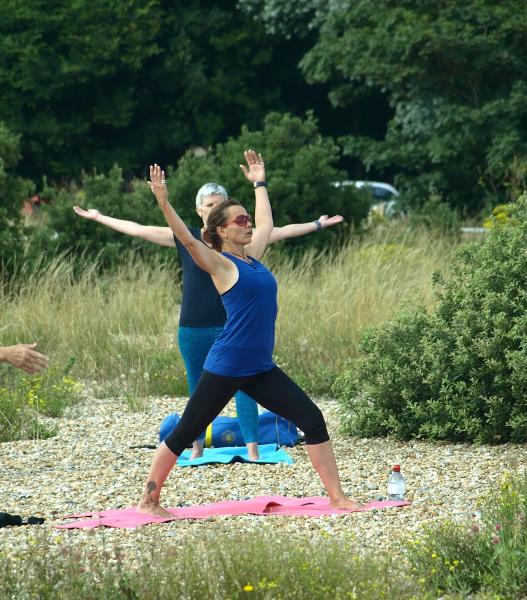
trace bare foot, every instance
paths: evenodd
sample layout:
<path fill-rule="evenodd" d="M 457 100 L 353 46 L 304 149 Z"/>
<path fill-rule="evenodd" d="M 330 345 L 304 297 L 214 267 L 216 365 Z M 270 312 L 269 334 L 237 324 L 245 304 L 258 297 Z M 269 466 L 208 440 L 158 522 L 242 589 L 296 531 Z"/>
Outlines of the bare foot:
<path fill-rule="evenodd" d="M 335 509 L 346 510 L 355 510 L 361 507 L 361 505 L 351 499 L 346 497 L 330 500 L 330 506 Z"/>
<path fill-rule="evenodd" d="M 196 440 L 193 444 L 190 459 L 191 460 L 202 457 L 203 456 L 204 448 L 204 444 Z"/>
<path fill-rule="evenodd" d="M 164 518 L 172 518 L 175 516 L 163 508 L 157 503 L 141 501 L 136 505 L 136 510 L 139 512 L 153 515 L 154 516 Z"/>
<path fill-rule="evenodd" d="M 246 445 L 248 456 L 251 461 L 255 461 L 259 460 L 260 456 L 259 455 L 258 443 L 256 442 L 250 442 L 246 444 Z"/>

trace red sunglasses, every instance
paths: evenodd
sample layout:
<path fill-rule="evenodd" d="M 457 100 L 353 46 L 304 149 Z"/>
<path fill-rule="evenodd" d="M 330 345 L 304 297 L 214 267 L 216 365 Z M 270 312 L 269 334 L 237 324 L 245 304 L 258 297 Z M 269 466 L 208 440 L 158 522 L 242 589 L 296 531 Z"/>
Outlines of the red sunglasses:
<path fill-rule="evenodd" d="M 226 223 L 226 225 L 233 223 L 240 227 L 245 227 L 249 224 L 252 224 L 252 217 L 249 215 L 244 215 L 242 214 L 237 216 L 232 220 Z"/>

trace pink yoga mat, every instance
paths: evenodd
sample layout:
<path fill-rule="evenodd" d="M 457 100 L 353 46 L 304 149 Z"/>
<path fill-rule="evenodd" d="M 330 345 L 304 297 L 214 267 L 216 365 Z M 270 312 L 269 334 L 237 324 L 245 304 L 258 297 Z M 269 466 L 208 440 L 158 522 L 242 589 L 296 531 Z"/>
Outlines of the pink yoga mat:
<path fill-rule="evenodd" d="M 131 508 L 85 513 L 67 516 L 66 518 L 81 519 L 56 526 L 63 529 L 78 528 L 90 528 L 102 526 L 118 528 L 132 528 L 152 523 L 160 523 L 180 519 L 200 519 L 221 515 L 234 516 L 244 514 L 262 515 L 305 516 L 316 517 L 330 515 L 341 515 L 391 507 L 400 507 L 410 505 L 409 501 L 376 501 L 367 503 L 354 510 L 336 510 L 330 507 L 328 499 L 323 497 L 291 498 L 280 496 L 262 496 L 247 500 L 230 500 L 195 506 L 167 509 L 173 514 L 172 518 L 161 518 L 137 512 L 135 508 Z"/>

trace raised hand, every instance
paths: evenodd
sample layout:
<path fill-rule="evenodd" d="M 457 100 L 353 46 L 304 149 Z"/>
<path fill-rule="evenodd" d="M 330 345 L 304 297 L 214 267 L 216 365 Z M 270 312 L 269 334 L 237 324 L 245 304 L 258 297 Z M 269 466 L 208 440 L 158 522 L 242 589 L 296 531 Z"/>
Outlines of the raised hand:
<path fill-rule="evenodd" d="M 265 181 L 265 169 L 262 154 L 258 153 L 258 154 L 253 150 L 245 150 L 244 155 L 247 165 L 240 165 L 240 167 L 247 179 L 252 183 L 259 181 Z"/>
<path fill-rule="evenodd" d="M 100 216 L 100 212 L 98 210 L 94 209 L 90 209 L 86 210 L 78 206 L 73 206 L 73 209 L 76 214 L 80 216 L 89 220 L 92 220 L 97 221 L 98 217 Z"/>
<path fill-rule="evenodd" d="M 343 222 L 344 218 L 340 215 L 336 215 L 331 217 L 328 217 L 328 215 L 321 215 L 318 220 L 321 224 L 323 228 L 332 226 L 340 223 Z"/>
<path fill-rule="evenodd" d="M 147 182 L 151 190 L 155 196 L 160 206 L 164 205 L 168 200 L 168 192 L 166 184 L 165 173 L 157 164 L 153 164 L 155 165 L 150 165 L 150 180 L 151 181 Z"/>

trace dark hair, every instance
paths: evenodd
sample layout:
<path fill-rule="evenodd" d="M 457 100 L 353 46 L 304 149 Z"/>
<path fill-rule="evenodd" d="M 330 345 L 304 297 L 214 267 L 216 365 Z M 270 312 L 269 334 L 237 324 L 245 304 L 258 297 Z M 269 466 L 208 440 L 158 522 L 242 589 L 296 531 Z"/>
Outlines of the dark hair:
<path fill-rule="evenodd" d="M 206 241 L 211 244 L 213 249 L 220 252 L 222 248 L 222 240 L 217 231 L 217 228 L 224 225 L 228 217 L 228 209 L 232 206 L 242 206 L 241 203 L 233 198 L 228 198 L 213 207 L 209 214 L 205 231 L 203 236 Z"/>

